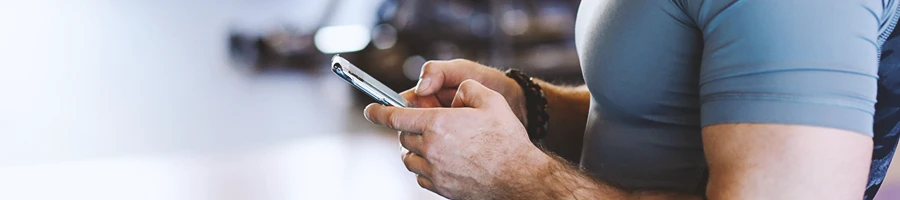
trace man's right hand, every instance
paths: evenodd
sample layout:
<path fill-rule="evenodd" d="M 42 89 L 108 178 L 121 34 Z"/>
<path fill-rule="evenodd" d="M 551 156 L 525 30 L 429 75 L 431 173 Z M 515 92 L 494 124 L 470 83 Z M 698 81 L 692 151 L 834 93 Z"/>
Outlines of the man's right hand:
<path fill-rule="evenodd" d="M 421 74 L 416 87 L 415 87 L 400 94 L 413 104 L 420 108 L 441 107 L 450 107 L 459 86 L 464 80 L 471 79 L 477 81 L 483 85 L 501 94 L 505 99 L 516 116 L 523 122 L 525 118 L 525 101 L 522 89 L 514 80 L 508 77 L 501 71 L 468 60 L 460 59 L 445 61 L 431 61 L 427 62 L 423 65 Z"/>

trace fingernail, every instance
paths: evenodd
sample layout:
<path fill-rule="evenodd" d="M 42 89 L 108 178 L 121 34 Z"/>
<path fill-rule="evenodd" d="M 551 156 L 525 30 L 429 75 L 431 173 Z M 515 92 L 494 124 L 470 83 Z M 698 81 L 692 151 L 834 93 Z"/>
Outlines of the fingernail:
<path fill-rule="evenodd" d="M 422 93 L 424 90 L 431 86 L 431 79 L 426 77 L 419 80 L 419 83 L 417 84 L 415 92 L 418 94 Z"/>
<path fill-rule="evenodd" d="M 369 117 L 367 113 L 364 112 L 363 117 L 364 115 L 364 117 L 368 122 L 372 123 L 372 121 Z"/>
<path fill-rule="evenodd" d="M 373 123 L 369 116 L 370 109 L 374 109 L 373 106 L 377 106 L 376 102 L 371 104 L 367 105 L 365 109 L 364 107 L 363 113 L 364 111 L 363 115 L 368 122 Z"/>

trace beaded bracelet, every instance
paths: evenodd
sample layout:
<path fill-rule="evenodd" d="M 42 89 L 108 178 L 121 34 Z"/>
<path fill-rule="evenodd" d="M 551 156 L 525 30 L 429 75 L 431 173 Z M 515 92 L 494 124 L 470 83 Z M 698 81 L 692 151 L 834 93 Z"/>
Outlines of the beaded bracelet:
<path fill-rule="evenodd" d="M 511 78 L 519 84 L 523 91 L 525 99 L 526 116 L 526 128 L 529 138 L 535 143 L 539 143 L 545 138 L 549 120 L 549 106 L 544 92 L 540 86 L 534 82 L 532 77 L 526 75 L 518 69 L 510 69 L 506 71 L 506 76 Z"/>

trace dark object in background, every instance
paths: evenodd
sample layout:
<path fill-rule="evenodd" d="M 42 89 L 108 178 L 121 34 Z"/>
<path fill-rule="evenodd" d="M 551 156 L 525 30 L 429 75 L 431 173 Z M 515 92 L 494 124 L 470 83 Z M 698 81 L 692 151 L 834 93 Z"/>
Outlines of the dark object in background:
<path fill-rule="evenodd" d="M 246 64 L 252 66 L 253 70 L 259 72 L 277 69 L 290 69 L 321 70 L 319 66 L 326 62 L 328 56 L 323 54 L 317 50 L 313 43 L 313 33 L 299 33 L 289 28 L 283 28 L 269 32 L 267 35 L 254 35 L 246 33 L 232 33 L 229 38 L 230 47 L 230 51 L 233 57 Z"/>
<path fill-rule="evenodd" d="M 574 43 L 574 24 L 579 0 L 545 0 L 511 1 L 504 0 L 480 1 L 440 0 L 436 1 L 386 0 L 378 10 L 378 23 L 373 30 L 373 43 L 357 54 L 361 67 L 372 75 L 395 89 L 407 89 L 414 86 L 422 64 L 427 60 L 462 58 L 478 61 L 480 63 L 501 68 L 517 68 L 541 78 L 559 82 L 582 83 L 582 79 Z"/>
<path fill-rule="evenodd" d="M 583 83 L 574 42 L 574 24 L 579 0 L 524 0 L 520 1 L 500 0 L 485 1 L 443 0 L 422 1 L 412 0 L 385 0 L 379 7 L 375 17 L 377 22 L 371 28 L 371 41 L 362 51 L 341 54 L 360 68 L 396 91 L 401 91 L 413 87 L 422 65 L 428 60 L 463 58 L 499 68 L 517 68 L 531 75 L 550 81 L 568 83 Z M 311 70 L 326 69 L 329 56 L 322 53 L 313 44 L 315 31 L 301 32 L 289 26 L 283 26 L 265 33 L 232 33 L 230 43 L 233 57 L 251 64 L 256 71 L 267 71 L 277 69 L 300 69 Z M 334 12 L 326 12 L 314 30 L 324 27 Z M 333 10 L 339 1 L 330 1 L 327 9 Z M 369 100 L 360 92 L 360 100 Z"/>
<path fill-rule="evenodd" d="M 321 65 L 327 65 L 330 56 L 324 54 L 317 49 L 314 44 L 314 37 L 315 31 L 327 25 L 332 18 L 335 12 L 323 12 L 323 16 L 320 19 L 313 27 L 312 31 L 303 31 L 298 27 L 288 24 L 286 24 L 263 33 L 255 32 L 250 32 L 232 31 L 229 36 L 229 52 L 234 59 L 251 67 L 254 71 L 259 72 L 280 69 L 302 69 L 312 71 L 317 71 L 322 69 Z M 341 1 L 339 0 L 332 0 L 322 9 L 329 10 L 335 10 Z"/>

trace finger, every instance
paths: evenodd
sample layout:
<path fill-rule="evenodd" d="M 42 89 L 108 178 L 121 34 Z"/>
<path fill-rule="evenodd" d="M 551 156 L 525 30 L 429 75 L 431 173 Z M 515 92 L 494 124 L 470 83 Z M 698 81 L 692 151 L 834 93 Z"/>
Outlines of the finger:
<path fill-rule="evenodd" d="M 423 108 L 446 107 L 450 107 L 452 101 L 456 94 L 457 90 L 456 88 L 443 88 L 438 90 L 435 95 L 425 96 L 418 96 L 413 89 L 408 90 L 401 93 L 400 94 L 403 98 L 407 100 L 418 108 Z"/>
<path fill-rule="evenodd" d="M 455 96 L 458 90 L 456 89 L 448 89 L 444 88 L 446 89 L 442 89 L 437 92 L 436 97 L 440 104 L 444 106 L 445 107 L 450 107 L 453 99 Z"/>
<path fill-rule="evenodd" d="M 480 80 L 482 74 L 489 69 L 471 61 L 460 59 L 454 59 L 456 60 L 444 61 L 430 61 L 425 63 L 422 68 L 419 81 L 416 87 L 416 95 L 423 96 L 431 95 L 442 88 L 453 88 L 458 86 L 463 80 L 472 79 Z"/>
<path fill-rule="evenodd" d="M 508 107 L 503 97 L 498 93 L 473 80 L 466 80 L 461 83 L 457 92 L 451 104 L 451 107 L 467 107 L 480 108 L 498 105 L 503 105 Z"/>
<path fill-rule="evenodd" d="M 417 182 L 419 185 L 419 186 L 432 192 L 437 193 L 437 192 L 435 189 L 433 182 L 429 179 L 425 177 L 420 175 L 416 175 L 417 181 Z"/>
<path fill-rule="evenodd" d="M 409 150 L 403 147 L 402 146 L 401 144 L 399 147 L 400 151 L 401 159 L 403 155 L 411 151 L 409 151 Z"/>
<path fill-rule="evenodd" d="M 407 107 L 426 108 L 439 107 L 443 107 L 437 99 L 433 96 L 416 96 L 414 89 L 409 89 L 399 94 L 411 104 Z"/>
<path fill-rule="evenodd" d="M 406 107 L 411 108 L 431 108 L 436 106 L 434 105 L 436 105 L 440 106 L 437 100 L 431 99 L 430 100 L 427 96 L 425 97 L 416 96 L 416 93 L 415 88 L 401 92 L 400 94 L 400 98 L 401 97 L 409 102 L 409 105 L 406 105 Z"/>
<path fill-rule="evenodd" d="M 401 92 L 400 95 L 403 98 L 412 101 L 415 99 L 417 99 L 417 97 L 415 94 L 414 88 L 412 89 L 411 89 Z"/>
<path fill-rule="evenodd" d="M 401 144 L 401 146 L 405 148 L 411 152 L 420 155 L 425 155 L 423 151 L 423 136 L 420 134 L 413 133 L 407 132 L 401 132 L 399 136 L 399 140 Z"/>
<path fill-rule="evenodd" d="M 418 133 L 422 133 L 432 124 L 433 114 L 432 110 L 419 108 L 401 108 L 390 106 L 386 106 L 376 103 L 372 103 L 365 108 L 364 113 L 366 119 L 373 123 L 384 125 L 392 129 L 403 131 Z"/>
<path fill-rule="evenodd" d="M 408 171 L 420 175 L 430 178 L 432 174 L 431 167 L 429 163 L 421 156 L 411 152 L 403 154 L 401 158 Z"/>

